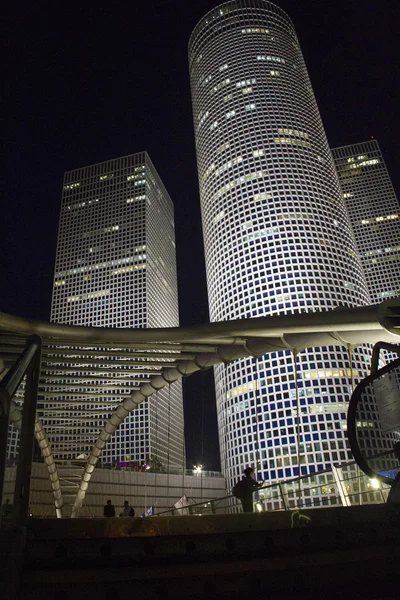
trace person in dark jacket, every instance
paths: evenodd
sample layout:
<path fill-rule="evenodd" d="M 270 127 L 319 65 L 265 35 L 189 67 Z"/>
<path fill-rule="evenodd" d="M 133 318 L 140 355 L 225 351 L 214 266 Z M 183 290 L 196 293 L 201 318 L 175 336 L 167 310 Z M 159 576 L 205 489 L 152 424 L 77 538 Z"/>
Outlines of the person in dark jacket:
<path fill-rule="evenodd" d="M 115 517 L 115 508 L 112 504 L 111 500 L 107 500 L 107 504 L 104 507 L 104 517 Z"/>
<path fill-rule="evenodd" d="M 128 501 L 126 500 L 125 500 L 123 509 L 121 513 L 120 512 L 120 517 L 133 517 L 135 516 L 135 512 L 133 508 L 133 507 L 130 506 Z"/>
<path fill-rule="evenodd" d="M 253 512 L 253 494 L 254 490 L 262 486 L 262 483 L 257 482 L 254 478 L 254 469 L 251 467 L 247 467 L 244 471 L 244 477 L 242 481 L 244 482 L 243 498 L 241 499 L 243 510 L 243 512 Z"/>

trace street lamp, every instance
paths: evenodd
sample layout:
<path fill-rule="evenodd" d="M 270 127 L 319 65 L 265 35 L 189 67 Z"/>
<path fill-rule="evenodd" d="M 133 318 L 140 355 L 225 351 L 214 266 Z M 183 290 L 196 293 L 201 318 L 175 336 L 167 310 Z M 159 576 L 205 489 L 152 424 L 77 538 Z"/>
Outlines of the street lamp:
<path fill-rule="evenodd" d="M 200 476 L 200 480 L 201 494 L 200 501 L 202 501 L 202 471 L 203 467 L 200 463 L 199 465 L 195 465 L 193 468 L 193 472 L 198 476 Z"/>

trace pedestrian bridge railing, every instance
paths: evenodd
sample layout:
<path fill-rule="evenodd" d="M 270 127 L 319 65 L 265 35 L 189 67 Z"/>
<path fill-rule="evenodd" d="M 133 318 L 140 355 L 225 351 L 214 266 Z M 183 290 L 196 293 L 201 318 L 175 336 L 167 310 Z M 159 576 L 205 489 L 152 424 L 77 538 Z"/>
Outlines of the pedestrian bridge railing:
<path fill-rule="evenodd" d="M 103 458 L 103 452 L 124 420 L 155 394 L 155 398 L 164 390 L 168 397 L 171 385 L 198 371 L 246 358 L 257 358 L 281 349 L 292 352 L 294 357 L 307 348 L 335 345 L 343 346 L 348 350 L 362 344 L 398 343 L 400 332 L 400 298 L 393 298 L 378 305 L 350 308 L 344 307 L 316 313 L 297 313 L 211 323 L 187 328 L 131 329 L 84 327 L 35 321 L 0 313 L 0 502 L 3 503 L 6 462 L 8 458 L 18 458 L 19 469 L 13 495 L 13 522 L 22 524 L 28 518 L 30 476 L 33 443 L 46 466 L 54 500 L 55 515 L 59 518 L 79 516 L 94 471 Z M 281 497 L 297 504 L 303 504 L 313 498 L 291 499 L 288 489 Z M 165 452 L 164 463 L 170 463 L 169 452 Z"/>
<path fill-rule="evenodd" d="M 355 461 L 351 461 L 332 468 L 323 470 L 310 474 L 264 485 L 253 493 L 253 507 L 255 512 L 263 512 L 344 506 L 385 503 L 390 490 L 390 486 L 370 478 L 361 471 Z M 231 494 L 217 499 L 210 499 L 179 508 L 174 507 L 168 510 L 160 512 L 157 516 L 173 516 L 237 513 L 242 511 L 241 502 Z"/>

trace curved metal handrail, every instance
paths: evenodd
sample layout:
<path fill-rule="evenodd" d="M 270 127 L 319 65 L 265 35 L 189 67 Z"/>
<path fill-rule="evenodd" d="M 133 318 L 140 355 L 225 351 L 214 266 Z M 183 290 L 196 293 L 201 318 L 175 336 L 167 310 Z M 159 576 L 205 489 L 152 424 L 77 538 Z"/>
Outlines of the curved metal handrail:
<path fill-rule="evenodd" d="M 356 413 L 361 396 L 366 389 L 368 385 L 378 378 L 390 372 L 395 368 L 400 367 L 400 358 L 376 371 L 371 375 L 367 377 L 358 384 L 352 395 L 349 405 L 347 416 L 347 429 L 349 442 L 352 453 L 357 463 L 363 472 L 370 477 L 376 478 L 389 485 L 392 485 L 394 480 L 385 476 L 375 472 L 368 464 L 362 453 L 357 440 L 356 421 Z M 389 450 L 387 454 L 392 453 Z M 375 457 L 369 457 L 370 459 Z"/>

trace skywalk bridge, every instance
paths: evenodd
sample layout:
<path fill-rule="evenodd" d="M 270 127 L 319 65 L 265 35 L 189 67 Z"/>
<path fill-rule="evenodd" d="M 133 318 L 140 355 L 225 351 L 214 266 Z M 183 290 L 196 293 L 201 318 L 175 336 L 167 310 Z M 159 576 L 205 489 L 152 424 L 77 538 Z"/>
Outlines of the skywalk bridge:
<path fill-rule="evenodd" d="M 381 468 L 388 453 L 398 472 L 391 447 L 380 455 L 357 457 L 367 475 L 361 474 L 354 462 L 329 471 L 270 485 L 258 492 L 255 514 L 235 513 L 236 500 L 230 496 L 211 501 L 205 500 L 178 514 L 174 511 L 149 519 L 68 519 L 60 517 L 77 517 L 101 453 L 110 437 L 128 414 L 154 393 L 181 378 L 214 365 L 288 349 L 296 356 L 305 348 L 342 344 L 351 353 L 358 344 L 376 344 L 383 349 L 400 342 L 400 298 L 376 306 L 336 310 L 331 312 L 281 316 L 211 324 L 187 329 L 133 330 L 86 328 L 36 322 L 0 314 L 1 393 L 0 398 L 0 465 L 3 479 L 9 421 L 21 432 L 13 516 L 1 529 L 1 586 L 7 598 L 70 598 L 83 594 L 100 599 L 131 598 L 133 591 L 141 597 L 240 598 L 261 594 L 272 599 L 309 597 L 398 598 L 398 565 L 400 561 L 400 502 L 386 503 L 393 489 L 393 476 Z M 56 519 L 28 519 L 33 437 L 37 439 L 52 486 Z M 101 421 L 90 452 L 76 463 L 76 475 L 67 481 L 60 475 L 66 456 L 79 456 L 85 437 L 79 438 L 80 423 L 96 424 Z M 335 508 L 312 504 L 312 490 L 327 486 L 329 495 L 343 505 Z M 101 403 L 89 395 L 82 400 L 82 388 L 101 391 Z M 364 399 L 353 395 L 353 422 Z M 311 501 L 299 500 L 308 476 Z M 372 378 L 385 375 L 390 366 L 373 373 Z M 373 489 L 374 473 L 380 480 L 380 489 Z M 59 442 L 59 422 L 67 433 Z M 79 420 L 68 415 L 80 406 Z M 357 431 L 348 431 L 357 447 Z M 400 358 L 394 364 L 400 371 Z M 64 397 L 68 385 L 68 402 Z"/>
<path fill-rule="evenodd" d="M 290 350 L 296 357 L 304 348 L 334 345 L 344 345 L 350 353 L 359 344 L 398 343 L 400 334 L 400 299 L 392 299 L 375 306 L 337 309 L 329 312 L 284 315 L 215 323 L 188 328 L 142 329 L 123 329 L 80 327 L 32 321 L 0 313 L 0 353 L 3 376 L 0 400 L 0 470 L 4 473 L 9 422 L 20 432 L 19 466 L 17 474 L 14 518 L 24 520 L 28 514 L 30 466 L 32 459 L 32 435 L 36 438 L 47 468 L 53 491 L 56 517 L 78 516 L 95 467 L 107 442 L 129 413 L 137 409 L 144 400 L 168 385 L 195 372 L 245 357 L 256 357 L 281 350 Z M 59 471 L 67 456 L 69 464 L 71 456 L 77 457 L 75 473 L 69 473 L 63 487 Z M 87 456 L 82 456 L 82 447 L 92 444 Z M 22 394 L 19 388 L 26 374 L 26 384 Z"/>

